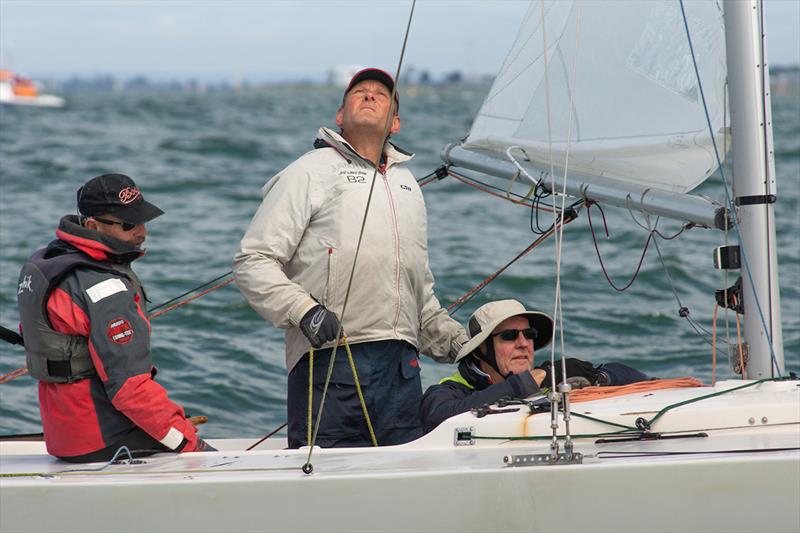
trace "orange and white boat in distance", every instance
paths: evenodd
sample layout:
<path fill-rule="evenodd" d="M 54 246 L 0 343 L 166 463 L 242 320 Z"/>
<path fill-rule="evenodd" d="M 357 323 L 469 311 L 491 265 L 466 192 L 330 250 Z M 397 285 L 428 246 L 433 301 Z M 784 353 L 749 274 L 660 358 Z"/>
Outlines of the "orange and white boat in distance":
<path fill-rule="evenodd" d="M 65 102 L 64 98 L 58 96 L 45 94 L 39 94 L 38 88 L 36 84 L 33 80 L 15 75 L 14 73 L 8 70 L 0 69 L 0 105 L 9 105 L 58 108 L 65 106 Z"/>

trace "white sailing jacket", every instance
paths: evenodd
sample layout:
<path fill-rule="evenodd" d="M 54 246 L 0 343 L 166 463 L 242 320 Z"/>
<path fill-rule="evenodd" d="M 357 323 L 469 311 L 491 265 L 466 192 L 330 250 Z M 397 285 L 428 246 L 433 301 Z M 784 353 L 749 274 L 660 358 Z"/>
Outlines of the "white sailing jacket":
<path fill-rule="evenodd" d="M 289 372 L 311 345 L 298 327 L 303 315 L 319 302 L 340 318 L 374 170 L 374 165 L 362 157 L 338 134 L 327 128 L 320 128 L 318 138 L 328 145 L 306 153 L 272 178 L 262 189 L 263 200 L 241 242 L 240 249 L 234 257 L 234 270 L 238 287 L 251 306 L 274 326 L 286 329 L 286 362 Z M 434 280 L 428 264 L 426 207 L 421 190 L 405 164 L 412 156 L 387 142 L 384 149 L 386 173 L 378 172 L 343 322 L 344 331 L 350 343 L 395 339 L 409 342 L 423 353 L 440 362 L 451 362 L 468 336 L 462 327 L 442 308 L 433 291 Z"/>

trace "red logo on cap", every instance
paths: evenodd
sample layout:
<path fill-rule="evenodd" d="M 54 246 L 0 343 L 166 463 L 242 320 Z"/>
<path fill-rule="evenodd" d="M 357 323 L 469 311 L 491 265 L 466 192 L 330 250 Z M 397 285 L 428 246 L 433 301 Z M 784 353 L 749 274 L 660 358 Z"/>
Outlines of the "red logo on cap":
<path fill-rule="evenodd" d="M 139 198 L 141 194 L 138 188 L 132 187 L 126 187 L 119 192 L 118 196 L 121 203 L 127 205 Z"/>
<path fill-rule="evenodd" d="M 110 340 L 118 344 L 127 344 L 133 339 L 134 331 L 130 323 L 126 320 L 120 317 L 113 320 L 109 323 L 107 330 L 107 334 Z"/>

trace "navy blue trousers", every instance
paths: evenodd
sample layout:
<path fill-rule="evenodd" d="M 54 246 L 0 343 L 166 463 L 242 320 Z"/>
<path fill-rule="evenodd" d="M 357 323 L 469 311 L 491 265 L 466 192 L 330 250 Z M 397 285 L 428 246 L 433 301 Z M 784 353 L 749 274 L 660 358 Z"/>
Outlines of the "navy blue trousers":
<path fill-rule="evenodd" d="M 597 367 L 597 370 L 604 372 L 609 376 L 609 382 L 605 385 L 610 386 L 626 385 L 637 382 L 649 380 L 648 376 L 636 369 L 622 363 L 616 363 L 612 362 L 602 364 Z"/>
<path fill-rule="evenodd" d="M 422 395 L 418 354 L 413 346 L 403 341 L 389 340 L 354 344 L 350 346 L 370 418 L 379 445 L 392 445 L 406 443 L 423 435 L 419 411 Z M 373 446 L 356 389 L 355 382 L 344 345 L 337 350 L 331 379 L 315 444 L 324 447 L 358 447 Z M 308 391 L 309 385 L 309 357 L 307 353 L 289 374 L 287 399 L 289 448 L 307 445 Z M 315 351 L 313 366 L 312 426 L 316 421 L 332 349 Z"/>

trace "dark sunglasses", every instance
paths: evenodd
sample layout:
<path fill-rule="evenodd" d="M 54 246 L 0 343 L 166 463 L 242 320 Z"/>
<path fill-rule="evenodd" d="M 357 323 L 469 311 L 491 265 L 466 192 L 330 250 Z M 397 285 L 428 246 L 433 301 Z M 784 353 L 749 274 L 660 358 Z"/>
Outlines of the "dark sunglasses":
<path fill-rule="evenodd" d="M 116 221 L 102 218 L 98 217 L 90 217 L 95 220 L 104 224 L 113 225 L 120 225 L 123 231 L 127 232 L 132 230 L 138 225 L 133 223 Z"/>
<path fill-rule="evenodd" d="M 519 333 L 522 333 L 525 338 L 529 340 L 533 340 L 537 338 L 538 333 L 536 329 L 532 327 L 529 327 L 524 329 L 506 329 L 496 333 L 492 334 L 491 337 L 500 336 L 501 339 L 505 341 L 515 341 L 518 337 Z"/>

